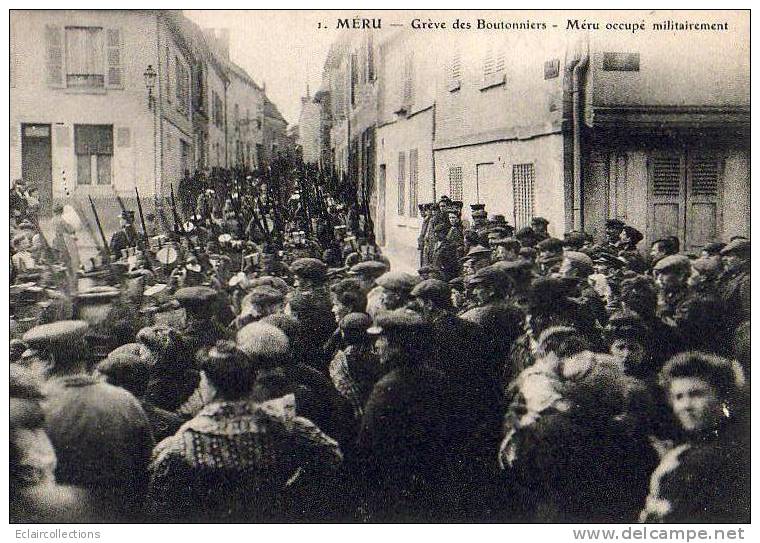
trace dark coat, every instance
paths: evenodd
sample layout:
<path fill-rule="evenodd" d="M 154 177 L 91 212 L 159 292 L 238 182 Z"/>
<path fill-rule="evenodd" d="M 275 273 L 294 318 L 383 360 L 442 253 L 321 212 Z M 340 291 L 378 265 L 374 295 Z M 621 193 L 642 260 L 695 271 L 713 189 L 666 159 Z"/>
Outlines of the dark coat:
<path fill-rule="evenodd" d="M 117 231 L 112 235 L 109 246 L 111 254 L 118 258 L 121 256 L 121 251 L 128 248 L 137 246 L 138 242 L 138 236 L 134 226 L 129 226 Z"/>
<path fill-rule="evenodd" d="M 720 296 L 726 307 L 732 308 L 736 315 L 734 321 L 736 326 L 742 322 L 750 319 L 750 299 L 751 293 L 750 270 L 750 261 L 746 260 L 738 263 L 724 271 L 718 280 L 718 291 Z"/>
<path fill-rule="evenodd" d="M 446 281 L 453 279 L 459 275 L 460 266 L 459 259 L 459 247 L 448 239 L 443 240 L 435 242 L 432 252 L 431 265 L 434 268 L 440 270 L 443 276 Z"/>
<path fill-rule="evenodd" d="M 402 367 L 389 372 L 375 386 L 367 402 L 357 443 L 356 460 L 356 478 L 363 486 L 371 521 L 414 520 L 439 519 L 446 501 L 445 484 L 452 459 L 450 453 L 450 410 L 443 392 L 445 383 L 440 374 L 424 367 Z"/>

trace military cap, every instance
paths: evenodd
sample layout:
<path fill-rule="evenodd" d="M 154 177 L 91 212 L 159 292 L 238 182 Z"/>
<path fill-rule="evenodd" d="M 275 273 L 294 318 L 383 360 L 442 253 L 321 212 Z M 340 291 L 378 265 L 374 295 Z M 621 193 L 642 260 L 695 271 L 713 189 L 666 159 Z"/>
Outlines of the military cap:
<path fill-rule="evenodd" d="M 562 250 L 564 245 L 561 239 L 550 237 L 539 242 L 536 246 L 537 249 L 542 252 L 546 251 L 549 252 L 558 252 Z"/>
<path fill-rule="evenodd" d="M 737 238 L 728 243 L 720 252 L 720 255 L 723 256 L 738 255 L 738 256 L 750 254 L 750 241 L 746 239 L 741 238 Z"/>
<path fill-rule="evenodd" d="M 242 302 L 243 305 L 254 304 L 270 304 L 282 302 L 284 298 L 284 294 L 280 291 L 273 287 L 265 285 L 261 285 L 252 289 L 244 298 Z"/>
<path fill-rule="evenodd" d="M 613 219 L 608 219 L 605 224 L 606 224 L 606 228 L 611 228 L 618 229 L 622 230 L 625 225 L 625 223 L 618 219 Z"/>
<path fill-rule="evenodd" d="M 80 320 L 64 320 L 35 326 L 24 334 L 23 341 L 32 348 L 44 347 L 50 345 L 67 343 L 83 337 L 84 333 L 88 328 L 88 322 Z"/>
<path fill-rule="evenodd" d="M 175 297 L 180 304 L 184 307 L 198 306 L 208 304 L 214 300 L 217 294 L 215 290 L 209 287 L 203 286 L 195 286 L 191 287 L 185 287 L 180 289 L 175 292 Z"/>
<path fill-rule="evenodd" d="M 449 196 L 444 194 L 440 196 L 439 201 L 440 202 L 450 202 L 451 200 Z"/>
<path fill-rule="evenodd" d="M 354 275 L 358 275 L 367 278 L 374 278 L 378 277 L 387 271 L 387 267 L 384 262 L 376 261 L 365 261 L 354 265 L 349 269 L 349 274 Z"/>
<path fill-rule="evenodd" d="M 294 260 L 290 266 L 290 271 L 296 276 L 307 279 L 318 280 L 325 278 L 327 271 L 327 265 L 319 259 L 313 258 L 301 258 Z"/>
<path fill-rule="evenodd" d="M 530 220 L 532 225 L 537 224 L 549 225 L 549 221 L 543 217 L 537 216 L 538 217 L 534 217 Z"/>
<path fill-rule="evenodd" d="M 411 296 L 427 300 L 449 302 L 451 295 L 451 287 L 445 282 L 438 279 L 427 279 L 417 284 L 411 292 Z"/>
<path fill-rule="evenodd" d="M 675 255 L 670 255 L 663 258 L 656 263 L 653 269 L 657 272 L 674 271 L 688 271 L 691 266 L 691 261 L 684 255 L 677 254 Z"/>
<path fill-rule="evenodd" d="M 475 203 L 477 204 L 470 204 L 470 207 L 473 212 L 480 211 L 484 211 L 485 209 L 485 204 L 479 203 Z"/>
<path fill-rule="evenodd" d="M 463 262 L 472 259 L 490 257 L 491 253 L 491 250 L 481 245 L 472 246 L 466 255 L 460 259 Z"/>
<path fill-rule="evenodd" d="M 375 318 L 374 323 L 366 332 L 370 335 L 418 335 L 422 336 L 428 327 L 424 319 L 418 313 L 407 308 L 401 308 L 390 311 L 382 311 L 377 314 Z"/>
<path fill-rule="evenodd" d="M 571 262 L 575 266 L 579 268 L 584 269 L 588 271 L 593 271 L 593 260 L 586 254 L 581 252 L 575 251 L 564 251 L 563 258 Z"/>
<path fill-rule="evenodd" d="M 339 324 L 340 330 L 346 333 L 353 334 L 364 334 L 372 325 L 372 319 L 368 314 L 364 313 L 353 312 L 348 314 L 342 318 Z"/>
<path fill-rule="evenodd" d="M 122 210 L 119 217 L 129 222 L 134 222 L 135 216 L 135 212 L 133 211 L 126 210 Z"/>
<path fill-rule="evenodd" d="M 502 225 L 506 225 L 507 223 L 504 215 L 498 214 L 496 214 L 491 217 L 491 221 L 495 224 Z"/>
<path fill-rule="evenodd" d="M 420 278 L 404 272 L 394 271 L 389 271 L 377 278 L 376 283 L 384 289 L 396 292 L 409 293 L 420 282 Z"/>
<path fill-rule="evenodd" d="M 482 209 L 480 209 L 472 212 L 472 214 L 471 214 L 473 218 L 484 218 L 484 220 L 487 216 L 487 212 Z"/>
<path fill-rule="evenodd" d="M 259 322 L 255 322 L 247 325 L 238 331 L 236 338 L 238 346 L 247 356 L 252 357 L 276 358 L 287 356 L 289 352 L 290 347 L 288 338 L 282 330 L 270 324 Z"/>

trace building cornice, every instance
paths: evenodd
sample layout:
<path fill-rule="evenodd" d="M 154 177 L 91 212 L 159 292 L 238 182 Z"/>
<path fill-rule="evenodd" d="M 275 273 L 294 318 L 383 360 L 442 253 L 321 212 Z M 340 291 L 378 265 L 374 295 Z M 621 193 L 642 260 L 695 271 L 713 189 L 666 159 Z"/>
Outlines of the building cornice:
<path fill-rule="evenodd" d="M 563 124 L 561 120 L 539 124 L 506 128 L 470 134 L 456 138 L 444 140 L 437 140 L 433 142 L 433 150 L 440 150 L 506 141 L 523 140 L 527 140 L 543 136 L 558 134 L 562 133 L 562 128 Z"/>

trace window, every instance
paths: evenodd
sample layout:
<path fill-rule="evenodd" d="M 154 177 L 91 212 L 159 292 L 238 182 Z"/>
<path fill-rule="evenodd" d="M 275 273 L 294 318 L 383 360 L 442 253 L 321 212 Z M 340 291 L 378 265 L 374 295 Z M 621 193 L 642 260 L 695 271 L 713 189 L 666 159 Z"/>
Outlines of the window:
<path fill-rule="evenodd" d="M 449 196 L 452 200 L 459 201 L 463 201 L 463 182 L 462 167 L 460 166 L 449 167 Z"/>
<path fill-rule="evenodd" d="M 189 160 L 190 156 L 190 146 L 188 142 L 180 138 L 180 169 L 181 167 L 180 175 L 181 179 L 185 177 L 185 173 L 190 171 L 190 164 Z"/>
<path fill-rule="evenodd" d="M 112 184 L 111 167 L 113 152 L 113 127 L 109 125 L 75 125 L 75 152 L 77 159 L 77 184 L 84 185 L 108 185 Z"/>
<path fill-rule="evenodd" d="M 234 104 L 234 127 L 236 131 L 239 131 L 239 106 L 236 102 L 236 104 Z"/>
<path fill-rule="evenodd" d="M 406 189 L 405 182 L 406 170 L 405 153 L 401 151 L 398 156 L 398 176 L 397 180 L 398 186 L 398 215 L 402 217 L 405 213 L 405 193 Z"/>
<path fill-rule="evenodd" d="M 535 201 L 534 182 L 535 184 L 535 173 L 534 164 L 530 163 L 526 164 L 514 164 L 512 173 L 514 197 L 514 220 L 516 228 L 521 228 L 529 225 L 534 213 Z"/>
<path fill-rule="evenodd" d="M 452 56 L 449 67 L 449 79 L 448 90 L 452 92 L 461 89 L 462 73 L 461 53 L 457 50 Z"/>
<path fill-rule="evenodd" d="M 182 63 L 178 57 L 175 57 L 176 94 L 177 104 L 177 110 L 186 116 L 190 110 L 190 76 L 188 68 Z"/>
<path fill-rule="evenodd" d="M 418 210 L 417 206 L 418 202 L 418 149 L 413 149 L 409 151 L 409 217 L 418 217 Z"/>
<path fill-rule="evenodd" d="M 104 49 L 102 28 L 90 27 L 66 27 L 66 86 L 70 88 L 105 88 L 105 75 L 104 71 L 105 65 L 103 54 Z"/>
<path fill-rule="evenodd" d="M 489 43 L 486 50 L 483 63 L 483 84 L 482 89 L 502 84 L 505 80 L 506 60 L 506 55 L 504 47 L 498 44 Z"/>

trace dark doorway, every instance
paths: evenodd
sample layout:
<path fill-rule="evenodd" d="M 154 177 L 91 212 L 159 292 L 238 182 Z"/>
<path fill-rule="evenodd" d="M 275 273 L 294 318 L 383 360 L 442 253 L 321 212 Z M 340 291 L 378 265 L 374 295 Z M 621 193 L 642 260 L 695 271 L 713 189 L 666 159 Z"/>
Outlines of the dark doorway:
<path fill-rule="evenodd" d="M 22 124 L 22 176 L 24 180 L 37 189 L 40 202 L 40 213 L 46 215 L 51 213 L 53 196 L 52 179 L 51 130 L 51 125 L 37 124 Z"/>

